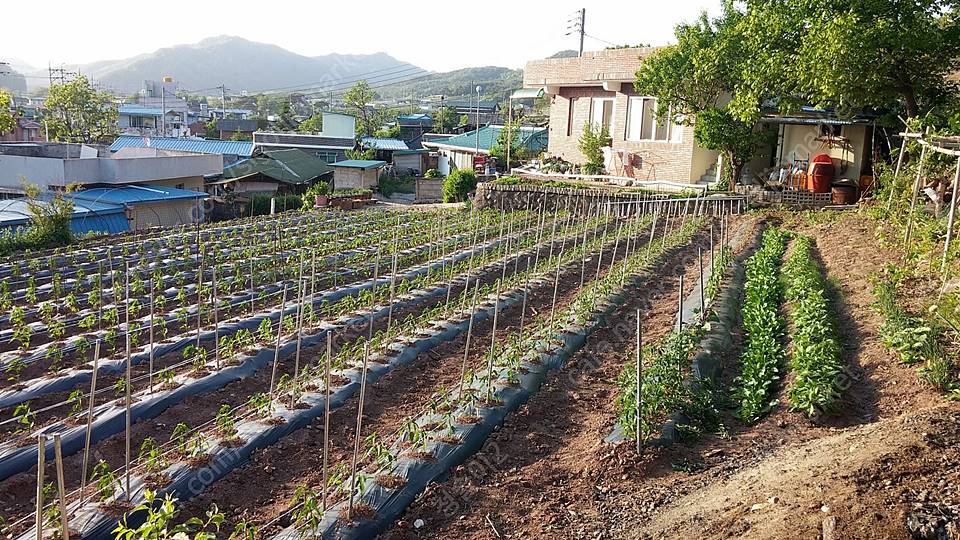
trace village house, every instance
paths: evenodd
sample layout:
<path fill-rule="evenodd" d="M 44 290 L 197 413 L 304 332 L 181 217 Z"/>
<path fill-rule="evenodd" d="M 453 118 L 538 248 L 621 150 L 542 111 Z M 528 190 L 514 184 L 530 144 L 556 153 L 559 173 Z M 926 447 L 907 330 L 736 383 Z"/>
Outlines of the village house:
<path fill-rule="evenodd" d="M 607 126 L 612 144 L 606 153 L 606 170 L 609 175 L 643 180 L 703 184 L 717 180 L 719 152 L 702 148 L 694 141 L 693 125 L 679 125 L 656 118 L 657 98 L 636 93 L 632 84 L 642 58 L 654 52 L 657 48 L 623 48 L 584 53 L 582 57 L 558 58 L 529 61 L 524 70 L 524 88 L 542 88 L 551 101 L 548 154 L 575 163 L 584 163 L 585 158 L 577 146 L 586 124 Z M 776 174 L 777 169 L 792 170 L 821 152 L 833 156 L 838 178 L 859 179 L 872 146 L 868 133 L 870 127 L 865 119 L 841 120 L 828 111 L 808 109 L 794 116 L 783 116 L 771 111 L 763 117 L 764 128 L 775 131 L 770 148 L 761 149 L 744 171 L 744 176 Z"/>
<path fill-rule="evenodd" d="M 356 144 L 355 134 L 356 120 L 353 116 L 341 113 L 322 112 L 322 132 L 310 134 L 287 132 L 273 132 L 257 131 L 253 133 L 253 143 L 256 151 L 262 151 L 284 149 L 300 149 L 331 164 L 346 159 L 346 151 L 354 148 Z"/>

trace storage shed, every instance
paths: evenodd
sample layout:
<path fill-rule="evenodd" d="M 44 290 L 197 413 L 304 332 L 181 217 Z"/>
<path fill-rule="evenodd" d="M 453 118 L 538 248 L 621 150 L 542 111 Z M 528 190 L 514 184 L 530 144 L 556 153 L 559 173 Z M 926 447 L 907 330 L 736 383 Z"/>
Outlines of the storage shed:
<path fill-rule="evenodd" d="M 125 209 L 131 231 L 155 227 L 167 227 L 195 223 L 203 220 L 204 213 L 203 198 L 208 197 L 206 193 L 169 187 L 155 186 L 127 185 L 118 187 L 106 187 L 89 189 L 72 193 L 71 197 L 78 202 L 88 202 L 118 205 Z"/>
<path fill-rule="evenodd" d="M 83 235 L 90 233 L 120 233 L 129 230 L 129 226 L 124 207 L 118 204 L 73 199 L 74 208 L 71 220 L 71 229 L 74 234 Z M 24 198 L 0 200 L 0 228 L 5 229 L 27 228 L 31 225 L 30 209 L 29 205 L 34 202 Z M 49 204 L 42 198 L 34 204 Z M 73 200 L 72 193 L 64 195 Z"/>
<path fill-rule="evenodd" d="M 379 160 L 345 160 L 333 164 L 334 172 L 334 184 L 333 186 L 335 190 L 344 189 L 373 188 L 378 187 L 378 180 L 380 171 L 386 166 L 386 162 Z"/>

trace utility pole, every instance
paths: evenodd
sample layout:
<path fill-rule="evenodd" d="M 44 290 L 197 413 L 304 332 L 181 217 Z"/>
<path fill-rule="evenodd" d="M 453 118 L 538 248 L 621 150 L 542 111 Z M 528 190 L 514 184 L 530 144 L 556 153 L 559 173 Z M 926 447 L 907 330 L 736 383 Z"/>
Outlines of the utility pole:
<path fill-rule="evenodd" d="M 579 52 L 579 57 L 582 57 L 583 53 L 585 32 L 585 7 L 575 14 L 573 18 L 568 21 L 569 24 L 566 35 L 570 35 L 575 32 L 578 32 L 580 37 Z"/>
<path fill-rule="evenodd" d="M 165 81 L 161 80 L 161 136 L 166 137 L 165 115 L 166 117 L 165 104 Z"/>
<path fill-rule="evenodd" d="M 219 88 L 220 88 L 221 93 L 221 119 L 225 119 L 225 87 L 222 82 Z"/>
<path fill-rule="evenodd" d="M 444 99 L 444 95 L 440 94 L 440 133 L 444 135 L 444 122 L 445 118 Z"/>

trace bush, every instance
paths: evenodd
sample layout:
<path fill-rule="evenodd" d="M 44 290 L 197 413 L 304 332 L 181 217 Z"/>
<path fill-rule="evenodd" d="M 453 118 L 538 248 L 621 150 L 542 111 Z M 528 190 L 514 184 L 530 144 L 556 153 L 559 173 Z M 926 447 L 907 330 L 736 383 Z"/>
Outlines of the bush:
<path fill-rule="evenodd" d="M 450 174 L 444 181 L 443 188 L 443 198 L 444 202 L 460 202 L 467 199 L 467 194 L 475 189 L 477 184 L 476 174 L 471 170 L 465 169 L 458 169 Z"/>
<path fill-rule="evenodd" d="M 427 178 L 438 178 L 441 176 L 440 172 L 436 169 L 429 169 L 425 172 L 424 177 Z"/>
<path fill-rule="evenodd" d="M 607 127 L 595 125 L 587 123 L 577 145 L 588 161 L 582 167 L 583 174 L 590 175 L 596 175 L 604 173 L 604 159 L 602 148 L 611 145 L 611 138 Z"/>
<path fill-rule="evenodd" d="M 29 249 L 33 250 L 50 248 L 68 245 L 74 241 L 75 237 L 71 230 L 72 215 L 74 206 L 72 200 L 64 197 L 62 192 L 56 192 L 52 198 L 46 201 L 39 200 L 40 191 L 35 185 L 25 186 L 27 194 L 27 201 L 31 224 L 26 227 L 20 227 L 0 233 L 0 255 L 6 255 L 15 252 Z M 73 186 L 68 186 L 67 192 L 74 190 Z"/>
<path fill-rule="evenodd" d="M 326 181 L 319 180 L 312 186 L 301 196 L 302 202 L 302 209 L 306 211 L 312 209 L 315 205 L 315 200 L 316 196 L 325 195 L 329 193 L 329 185 Z"/>

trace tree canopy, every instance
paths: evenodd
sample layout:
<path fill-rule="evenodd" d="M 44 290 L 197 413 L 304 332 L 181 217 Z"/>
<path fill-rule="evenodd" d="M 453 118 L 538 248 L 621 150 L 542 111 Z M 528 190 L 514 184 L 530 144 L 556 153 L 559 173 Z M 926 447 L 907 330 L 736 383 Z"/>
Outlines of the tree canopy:
<path fill-rule="evenodd" d="M 375 91 L 366 80 L 360 80 L 343 95 L 343 101 L 352 112 L 356 114 L 357 120 L 356 129 L 358 135 L 365 136 L 372 136 L 379 127 L 380 121 L 380 116 L 373 107 L 373 102 L 379 97 Z"/>
<path fill-rule="evenodd" d="M 48 112 L 47 121 L 51 137 L 57 141 L 81 143 L 90 143 L 100 141 L 115 134 L 118 112 L 109 93 L 95 90 L 85 76 L 79 76 L 67 83 L 51 85 L 45 105 Z"/>
<path fill-rule="evenodd" d="M 0 90 L 0 134 L 14 130 L 15 124 L 15 120 L 11 110 L 12 104 L 12 99 L 10 94 L 6 91 Z"/>

